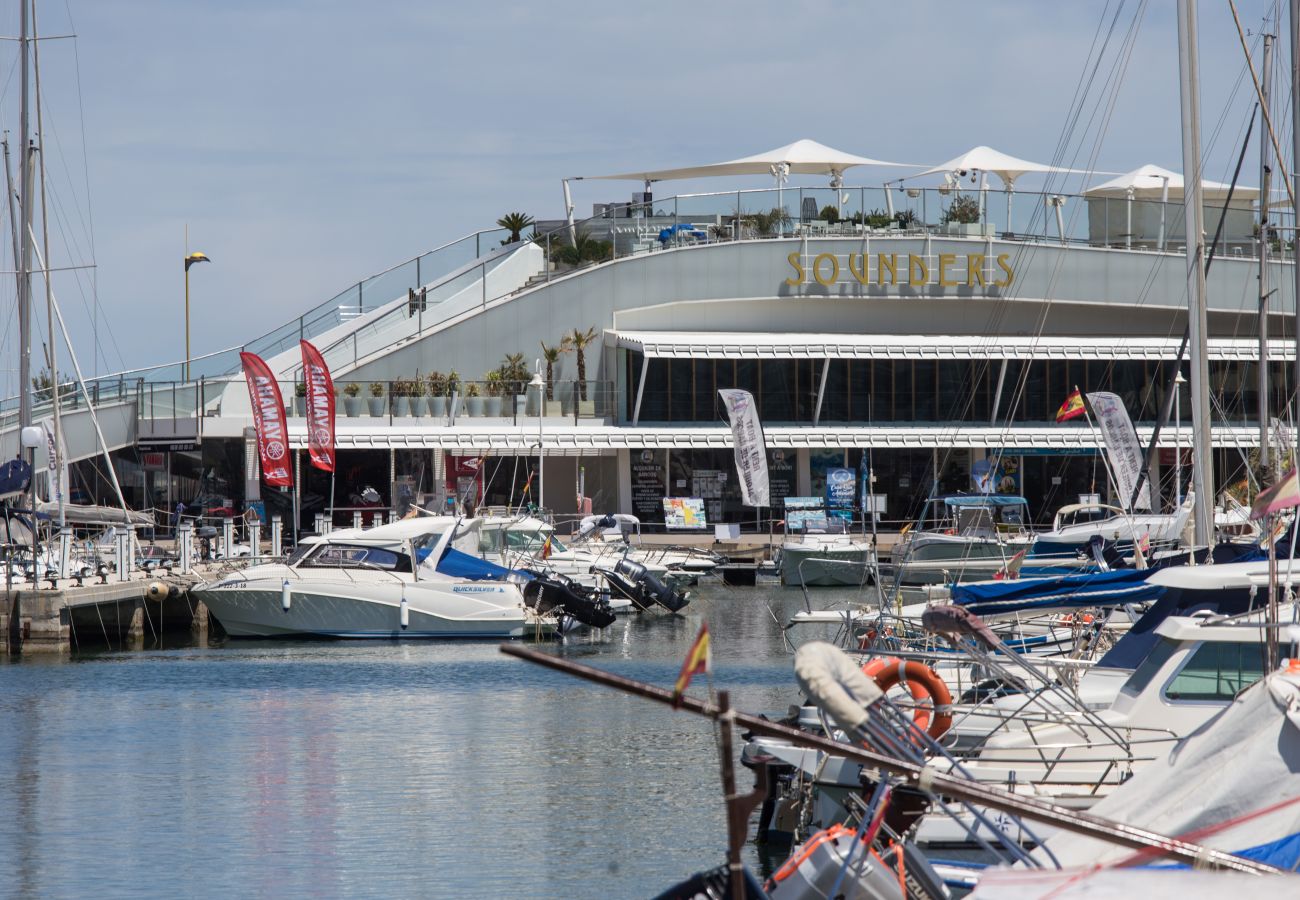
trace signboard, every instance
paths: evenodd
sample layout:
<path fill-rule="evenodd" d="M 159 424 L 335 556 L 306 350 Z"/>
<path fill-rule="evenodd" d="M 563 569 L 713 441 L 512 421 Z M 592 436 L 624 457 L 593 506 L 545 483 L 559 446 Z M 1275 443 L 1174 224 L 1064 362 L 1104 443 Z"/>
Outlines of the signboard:
<path fill-rule="evenodd" d="M 850 509 L 854 506 L 856 486 L 854 470 L 846 468 L 831 468 L 826 471 L 826 507 L 833 509 Z"/>
<path fill-rule="evenodd" d="M 770 450 L 768 466 L 769 490 L 771 500 L 773 505 L 777 505 L 785 498 L 795 493 L 796 489 L 795 472 L 795 453 L 781 448 Z"/>
<path fill-rule="evenodd" d="M 669 528 L 702 530 L 707 528 L 707 522 L 703 498 L 676 498 L 664 497 L 662 501 L 665 525 Z"/>
<path fill-rule="evenodd" d="M 143 452 L 141 456 L 142 467 L 147 471 L 162 471 L 165 467 L 165 454 L 161 452 Z"/>
<path fill-rule="evenodd" d="M 661 499 L 667 491 L 666 472 L 666 451 L 646 449 L 638 453 L 634 451 L 631 456 L 631 486 L 632 512 L 643 521 L 653 521 L 658 519 L 662 513 Z"/>

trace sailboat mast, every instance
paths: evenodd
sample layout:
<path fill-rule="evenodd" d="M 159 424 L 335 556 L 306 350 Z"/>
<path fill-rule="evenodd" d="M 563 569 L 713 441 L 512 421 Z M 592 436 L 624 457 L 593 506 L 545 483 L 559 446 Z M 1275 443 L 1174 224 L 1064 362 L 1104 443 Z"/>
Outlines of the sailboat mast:
<path fill-rule="evenodd" d="M 29 0 L 20 0 L 20 144 L 20 185 L 21 223 L 19 227 L 20 257 L 17 261 L 20 362 L 18 391 L 20 400 L 19 411 L 19 428 L 32 425 L 31 366 L 32 323 L 31 310 L 30 271 L 31 245 L 30 237 L 31 207 L 29 186 L 30 182 L 29 123 L 29 57 L 30 51 L 28 31 Z"/>
<path fill-rule="evenodd" d="M 1291 83 L 1293 128 L 1293 151 L 1291 173 L 1294 196 L 1300 196 L 1300 168 L 1297 164 L 1300 159 L 1300 132 L 1295 127 L 1300 124 L 1300 0 L 1290 0 L 1290 19 Z M 1293 298 L 1294 314 L 1293 337 L 1296 341 L 1293 385 L 1300 384 L 1300 263 L 1297 259 L 1297 250 L 1300 246 L 1300 231 L 1293 233 L 1293 273 L 1295 289 Z M 1292 420 L 1295 425 L 1295 438 L 1298 443 L 1294 461 L 1300 464 L 1300 403 L 1293 410 Z M 1296 219 L 1300 223 L 1300 214 Z"/>
<path fill-rule="evenodd" d="M 1268 341 L 1269 329 L 1270 280 L 1268 271 L 1271 159 L 1271 144 L 1262 130 L 1260 142 L 1260 209 L 1258 250 L 1259 314 L 1258 411 L 1260 434 L 1259 468 L 1261 487 L 1272 483 L 1271 446 L 1269 425 L 1271 412 L 1270 395 L 1271 384 Z M 1272 121 L 1269 113 L 1272 73 L 1272 61 L 1275 36 L 1265 31 L 1263 36 L 1261 93 L 1266 125 Z"/>
<path fill-rule="evenodd" d="M 1180 98 L 1184 171 L 1184 209 L 1190 362 L 1190 382 L 1192 429 L 1194 512 L 1194 541 L 1205 547 L 1213 542 L 1214 477 L 1209 405 L 1206 288 L 1204 268 L 1205 254 L 1200 143 L 1199 74 L 1197 39 L 1196 0 L 1179 0 L 1177 11 L 1180 81 Z"/>

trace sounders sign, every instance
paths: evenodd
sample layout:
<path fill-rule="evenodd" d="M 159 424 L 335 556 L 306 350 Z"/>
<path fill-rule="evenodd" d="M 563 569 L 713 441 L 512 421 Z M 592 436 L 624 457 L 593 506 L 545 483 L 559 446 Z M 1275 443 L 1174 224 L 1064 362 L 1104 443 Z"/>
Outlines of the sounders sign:
<path fill-rule="evenodd" d="M 1007 253 L 992 256 L 980 253 L 961 254 L 947 253 L 928 255 L 889 253 L 870 254 L 862 253 L 835 254 L 821 253 L 810 258 L 795 250 L 787 258 L 793 273 L 784 280 L 788 286 L 799 286 L 814 282 L 827 287 L 840 283 L 857 284 L 865 286 L 954 287 L 1009 288 L 1016 276 Z"/>

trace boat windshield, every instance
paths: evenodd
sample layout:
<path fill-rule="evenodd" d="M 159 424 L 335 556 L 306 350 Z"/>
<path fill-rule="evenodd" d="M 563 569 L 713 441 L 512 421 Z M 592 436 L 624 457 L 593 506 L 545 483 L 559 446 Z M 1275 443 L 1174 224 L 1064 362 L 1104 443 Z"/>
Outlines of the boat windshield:
<path fill-rule="evenodd" d="M 926 503 L 920 521 L 920 529 L 925 530 L 950 530 L 958 534 L 975 534 L 999 532 L 1011 532 L 1024 530 L 1028 521 L 1027 502 L 1021 497 L 998 495 L 964 495 L 950 497 L 934 498 Z"/>
<path fill-rule="evenodd" d="M 1178 642 L 1162 636 L 1145 658 L 1139 665 L 1120 690 L 1125 694 L 1135 697 L 1142 693 L 1156 674 L 1162 669 L 1179 646 Z"/>
<path fill-rule="evenodd" d="M 317 545 L 317 552 L 305 556 L 301 563 L 303 567 L 360 568 L 390 571 L 411 572 L 410 558 L 405 554 L 396 552 L 385 548 L 329 544 Z"/>
<path fill-rule="evenodd" d="M 549 534 L 552 552 L 565 552 L 566 548 L 562 544 L 552 533 L 540 529 L 529 531 L 510 529 L 505 531 L 507 548 L 512 551 L 540 552 Z"/>

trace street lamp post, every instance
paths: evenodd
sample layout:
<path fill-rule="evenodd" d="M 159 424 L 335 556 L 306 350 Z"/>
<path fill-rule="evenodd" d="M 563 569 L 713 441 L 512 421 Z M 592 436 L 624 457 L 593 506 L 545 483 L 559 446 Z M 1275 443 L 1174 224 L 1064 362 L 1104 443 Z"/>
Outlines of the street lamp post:
<path fill-rule="evenodd" d="M 201 252 L 195 251 L 186 255 L 184 259 L 185 287 L 185 344 L 186 360 L 184 372 L 184 381 L 188 382 L 190 378 L 191 347 L 190 342 L 190 306 L 188 273 L 191 265 L 200 262 L 210 262 L 209 258 Z"/>
<path fill-rule="evenodd" d="M 539 453 L 538 474 L 538 503 L 539 511 L 544 509 L 544 454 L 542 434 L 543 420 L 545 409 L 545 383 L 540 370 L 540 360 L 537 360 L 535 370 L 528 386 L 537 392 L 538 402 L 538 449 Z"/>

